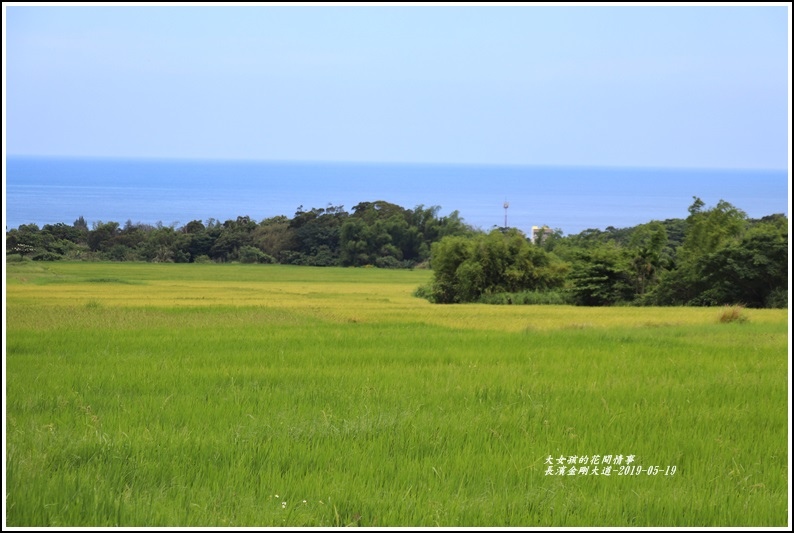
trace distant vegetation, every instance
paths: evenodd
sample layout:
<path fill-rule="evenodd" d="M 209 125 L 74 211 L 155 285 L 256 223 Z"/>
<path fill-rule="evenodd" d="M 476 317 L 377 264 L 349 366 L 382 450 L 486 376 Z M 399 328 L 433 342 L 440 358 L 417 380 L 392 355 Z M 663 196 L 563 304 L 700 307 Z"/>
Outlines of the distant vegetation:
<path fill-rule="evenodd" d="M 487 232 L 469 227 L 456 211 L 442 217 L 437 206 L 408 209 L 383 201 L 361 202 L 349 213 L 341 206 L 297 210 L 293 218 L 279 216 L 257 222 L 245 216 L 225 221 L 192 221 L 181 227 L 96 221 L 90 229 L 82 216 L 71 225 L 23 225 L 6 233 L 6 248 L 10 260 L 100 260 L 193 263 L 210 262 L 272 263 L 296 265 L 397 268 L 432 267 L 435 275 L 430 283 L 418 289 L 416 294 L 438 303 L 476 302 L 512 304 L 531 303 L 564 303 L 589 306 L 630 305 L 734 305 L 783 308 L 788 306 L 788 220 L 782 213 L 752 220 L 741 210 L 724 201 L 709 209 L 695 196 L 687 218 L 651 222 L 629 228 L 588 229 L 576 235 L 564 236 L 561 230 L 543 232 L 536 242 L 515 228 L 500 228 Z"/>
<path fill-rule="evenodd" d="M 300 206 L 292 219 L 280 215 L 257 222 L 246 215 L 221 222 L 212 218 L 205 222 L 194 220 L 181 227 L 134 223 L 129 219 L 123 226 L 116 222 L 95 222 L 91 230 L 82 216 L 71 225 L 62 223 L 39 228 L 35 224 L 24 225 L 7 233 L 6 249 L 9 254 L 18 254 L 37 260 L 102 260 L 191 263 L 196 262 L 210 262 L 273 263 L 316 266 L 374 266 L 388 268 L 410 268 L 429 259 L 431 244 L 446 236 L 471 234 L 475 231 L 464 223 L 457 211 L 445 216 L 438 216 L 440 208 L 419 206 L 412 210 L 383 201 L 358 203 L 350 214 L 341 205 L 305 210 Z"/>
<path fill-rule="evenodd" d="M 531 246 L 515 230 L 497 231 L 471 238 L 446 237 L 432 247 L 433 281 L 417 290 L 417 294 L 437 303 L 473 302 L 509 304 L 564 303 L 589 306 L 630 305 L 690 305 L 697 306 L 740 305 L 750 307 L 784 308 L 788 306 L 788 219 L 783 215 L 773 215 L 753 221 L 741 210 L 724 201 L 706 210 L 702 201 L 695 197 L 687 218 L 656 221 L 625 229 L 587 230 L 577 235 L 563 237 L 559 231 L 544 236 Z"/>

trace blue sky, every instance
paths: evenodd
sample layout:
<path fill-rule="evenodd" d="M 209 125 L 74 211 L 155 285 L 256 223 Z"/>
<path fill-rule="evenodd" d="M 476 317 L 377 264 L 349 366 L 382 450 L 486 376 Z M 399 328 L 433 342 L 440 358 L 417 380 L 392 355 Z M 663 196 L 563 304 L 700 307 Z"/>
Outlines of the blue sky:
<path fill-rule="evenodd" d="M 5 154 L 26 155 L 180 158 L 239 158 L 272 160 L 740 168 L 787 169 L 789 162 L 789 8 L 784 6 L 661 7 L 553 6 L 350 7 L 338 6 L 161 6 L 51 7 L 5 4 Z"/>

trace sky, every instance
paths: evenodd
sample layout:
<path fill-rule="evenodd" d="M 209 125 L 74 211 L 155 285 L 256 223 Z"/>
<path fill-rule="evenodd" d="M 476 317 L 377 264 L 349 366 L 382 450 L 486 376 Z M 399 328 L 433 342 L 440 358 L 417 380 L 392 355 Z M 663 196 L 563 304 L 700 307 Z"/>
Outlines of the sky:
<path fill-rule="evenodd" d="M 4 154 L 19 155 L 481 164 L 773 169 L 789 168 L 790 103 L 790 8 L 784 4 L 760 6 L 546 6 L 528 5 L 384 6 L 214 6 L 40 6 L 4 3 Z"/>

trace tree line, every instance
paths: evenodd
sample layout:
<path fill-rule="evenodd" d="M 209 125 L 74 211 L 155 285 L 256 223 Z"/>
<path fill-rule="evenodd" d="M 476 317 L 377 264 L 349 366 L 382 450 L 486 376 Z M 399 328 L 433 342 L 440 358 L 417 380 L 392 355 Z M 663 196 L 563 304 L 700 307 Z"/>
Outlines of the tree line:
<path fill-rule="evenodd" d="M 257 222 L 245 216 L 223 222 L 194 220 L 181 227 L 96 221 L 90 229 L 82 216 L 72 224 L 22 225 L 5 233 L 8 258 L 174 262 L 218 262 L 273 263 L 320 266 L 373 266 L 383 268 L 410 268 L 429 265 L 433 270 L 432 282 L 418 289 L 416 294 L 436 303 L 561 303 L 592 306 L 623 305 L 707 305 L 740 304 L 752 307 L 788 307 L 788 218 L 780 213 L 752 220 L 740 209 L 722 200 L 709 209 L 695 196 L 687 218 L 653 221 L 630 228 L 589 229 L 575 235 L 563 236 L 561 229 L 539 233 L 534 240 L 515 228 L 495 228 L 490 231 L 477 230 L 466 224 L 457 211 L 439 217 L 439 206 L 408 209 L 385 201 L 361 202 L 349 212 L 339 205 L 305 210 L 300 206 L 293 217 L 279 216 Z"/>
<path fill-rule="evenodd" d="M 428 285 L 420 288 L 416 294 L 437 303 L 478 302 L 493 303 L 552 303 L 597 306 L 619 305 L 702 306 L 737 304 L 753 307 L 784 308 L 788 306 L 788 218 L 780 213 L 754 220 L 724 200 L 709 209 L 695 196 L 687 218 L 655 221 L 629 228 L 590 229 L 565 238 L 558 229 L 547 235 L 542 231 L 534 244 L 516 229 L 499 229 L 469 237 L 447 237 L 432 246 L 433 279 Z"/>
<path fill-rule="evenodd" d="M 6 233 L 6 253 L 36 260 L 98 260 L 164 262 L 219 262 L 272 263 L 319 266 L 375 266 L 385 268 L 410 268 L 429 260 L 431 244 L 446 236 L 470 234 L 474 230 L 464 223 L 457 211 L 445 216 L 439 216 L 440 206 L 426 207 L 422 205 L 409 209 L 384 201 L 358 203 L 349 213 L 341 205 L 305 210 L 300 206 L 293 217 L 277 216 L 257 222 L 246 215 L 221 222 L 212 218 L 205 222 L 194 220 L 180 227 L 134 223 L 128 220 L 123 226 L 117 222 L 95 222 L 90 229 L 82 216 L 72 224 L 22 225 Z"/>

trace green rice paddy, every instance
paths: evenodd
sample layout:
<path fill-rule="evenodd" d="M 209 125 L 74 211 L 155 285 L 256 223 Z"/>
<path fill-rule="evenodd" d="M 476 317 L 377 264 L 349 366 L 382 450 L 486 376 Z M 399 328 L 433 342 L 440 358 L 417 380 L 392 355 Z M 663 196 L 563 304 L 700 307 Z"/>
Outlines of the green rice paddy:
<path fill-rule="evenodd" d="M 747 320 L 721 324 L 717 308 L 590 308 L 559 306 L 434 305 L 411 294 L 432 275 L 426 271 L 206 264 L 8 263 L 6 279 L 6 525 L 11 526 L 600 526 L 728 526 L 785 527 L 788 522 L 788 315 L 786 310 L 741 310 Z"/>

